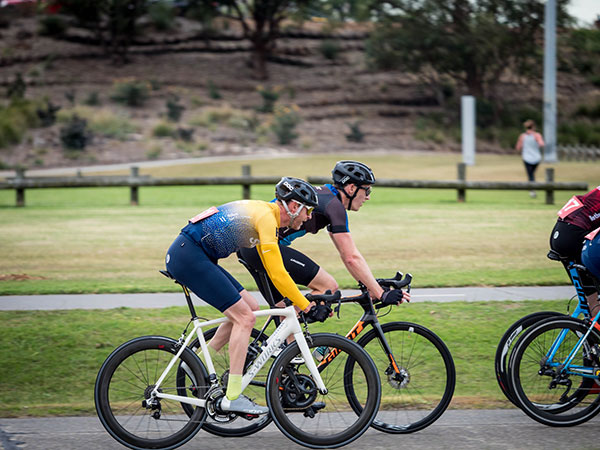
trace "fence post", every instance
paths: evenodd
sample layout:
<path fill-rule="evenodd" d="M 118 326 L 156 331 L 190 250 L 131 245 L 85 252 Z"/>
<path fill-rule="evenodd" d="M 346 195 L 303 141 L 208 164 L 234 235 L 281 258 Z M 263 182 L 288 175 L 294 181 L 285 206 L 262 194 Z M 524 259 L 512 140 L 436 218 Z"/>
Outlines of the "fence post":
<path fill-rule="evenodd" d="M 251 193 L 250 184 L 243 184 L 242 187 L 243 187 L 242 198 L 246 200 L 250 199 Z M 250 176 L 251 172 L 251 166 L 249 165 L 242 165 L 242 176 Z"/>
<path fill-rule="evenodd" d="M 25 189 L 21 187 L 17 187 L 19 188 L 16 188 L 16 206 L 19 207 L 24 207 L 25 205 Z M 17 168 L 15 172 L 16 176 L 16 180 L 23 180 L 25 177 L 25 169 L 23 168 Z"/>
<path fill-rule="evenodd" d="M 458 181 L 466 181 L 466 164 L 463 162 L 459 162 L 457 166 L 457 173 Z M 458 188 L 457 191 L 457 201 L 462 203 L 466 201 L 466 190 L 463 188 Z"/>
<path fill-rule="evenodd" d="M 138 190 L 138 186 L 133 184 L 130 188 L 130 205 L 134 206 L 138 206 L 139 204 Z M 139 168 L 132 165 L 130 175 L 133 181 L 138 177 L 139 173 Z"/>
<path fill-rule="evenodd" d="M 550 187 L 546 189 L 546 204 L 554 204 L 554 191 L 552 187 Z M 554 181 L 554 168 L 550 167 L 546 169 L 546 182 L 549 183 L 553 183 Z"/>

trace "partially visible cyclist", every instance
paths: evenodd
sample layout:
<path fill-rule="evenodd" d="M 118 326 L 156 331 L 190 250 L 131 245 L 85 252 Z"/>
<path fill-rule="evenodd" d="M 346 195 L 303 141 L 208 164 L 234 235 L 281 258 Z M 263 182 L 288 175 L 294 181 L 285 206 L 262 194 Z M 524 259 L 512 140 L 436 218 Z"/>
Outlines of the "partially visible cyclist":
<path fill-rule="evenodd" d="M 319 294 L 329 290 L 333 292 L 339 289 L 336 279 L 310 258 L 290 246 L 293 240 L 308 233 L 315 234 L 326 227 L 330 236 L 345 266 L 354 279 L 365 284 L 372 299 L 381 299 L 385 305 L 394 305 L 410 300 L 410 294 L 399 290 L 384 290 L 376 281 L 365 259 L 358 249 L 349 230 L 347 211 L 358 211 L 366 201 L 370 199 L 372 188 L 376 181 L 372 170 L 364 164 L 356 161 L 345 160 L 337 162 L 332 172 L 332 183 L 316 187 L 318 204 L 310 219 L 303 223 L 299 229 L 284 227 L 279 230 L 280 249 L 285 267 L 295 282 L 308 287 L 314 293 Z M 256 249 L 244 248 L 239 251 L 242 258 L 254 269 L 259 271 L 263 270 L 263 264 Z M 285 295 L 270 285 L 276 303 L 281 301 Z M 256 282 L 260 287 L 260 280 Z"/>
<path fill-rule="evenodd" d="M 559 216 L 550 236 L 550 248 L 564 257 L 577 263 L 582 263 L 581 254 L 584 241 L 589 233 L 600 227 L 600 186 L 583 195 L 573 196 L 557 214 Z M 598 304 L 598 294 L 593 285 L 593 281 L 583 274 L 582 284 L 592 313 Z"/>
<path fill-rule="evenodd" d="M 300 179 L 285 177 L 276 185 L 276 201 L 272 203 L 255 200 L 241 200 L 210 208 L 192 218 L 169 248 L 166 257 L 166 268 L 177 281 L 186 286 L 199 297 L 223 313 L 231 321 L 221 325 L 208 345 L 217 352 L 229 342 L 230 371 L 225 396 L 221 401 L 220 408 L 225 411 L 249 414 L 265 414 L 269 409 L 256 404 L 241 394 L 242 375 L 249 337 L 256 320 L 252 312 L 258 309 L 258 301 L 247 291 L 224 269 L 218 265 L 218 260 L 226 257 L 243 247 L 254 247 L 272 283 L 301 310 L 305 312 L 310 320 L 324 320 L 329 316 L 330 308 L 309 303 L 285 270 L 277 241 L 277 231 L 281 226 L 299 230 L 303 223 L 311 217 L 311 212 L 318 204 L 317 194 L 312 185 Z"/>
<path fill-rule="evenodd" d="M 582 262 L 589 271 L 600 281 L 600 228 L 598 228 L 587 235 L 581 255 Z"/>

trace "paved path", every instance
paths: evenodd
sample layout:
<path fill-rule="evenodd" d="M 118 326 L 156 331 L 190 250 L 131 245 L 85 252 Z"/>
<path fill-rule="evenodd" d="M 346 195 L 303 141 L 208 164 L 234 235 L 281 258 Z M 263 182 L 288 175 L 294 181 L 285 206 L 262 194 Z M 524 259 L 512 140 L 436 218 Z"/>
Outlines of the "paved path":
<path fill-rule="evenodd" d="M 515 449 L 542 450 L 563 448 L 578 449 L 598 449 L 598 418 L 574 428 L 550 428 L 534 422 L 517 409 L 502 410 L 448 410 L 431 426 L 419 432 L 406 435 L 395 435 L 369 430 L 355 442 L 343 448 L 376 450 L 399 449 L 407 450 L 455 449 L 484 450 L 497 449 L 510 450 Z M 110 437 L 96 417 L 58 417 L 52 418 L 0 419 L 0 449 L 7 450 L 27 449 L 32 450 L 117 450 L 125 448 Z M 272 424 L 259 433 L 245 438 L 221 438 L 202 431 L 181 449 L 217 449 L 230 450 L 234 448 L 258 450 L 285 449 L 300 449 L 305 448 L 291 442 Z"/>
<path fill-rule="evenodd" d="M 0 310 L 53 310 L 76 309 L 109 309 L 121 307 L 140 308 L 159 308 L 185 305 L 185 300 L 182 293 L 149 293 L 145 294 L 95 294 L 73 295 L 0 296 Z M 571 298 L 575 293 L 573 286 L 551 286 L 549 287 L 492 287 L 488 288 L 474 287 L 450 288 L 434 288 L 412 289 L 411 295 L 414 302 L 440 302 L 463 301 L 471 302 L 478 301 L 498 301 L 511 300 L 515 301 L 532 300 L 558 300 Z M 267 304 L 259 293 L 253 292 L 263 306 Z M 360 292 L 352 290 L 343 290 L 343 295 L 352 295 Z M 193 296 L 195 305 L 206 305 L 203 301 Z"/>
<path fill-rule="evenodd" d="M 161 167 L 181 165 L 211 163 L 216 162 L 242 160 L 247 160 L 301 157 L 302 153 L 283 153 L 279 151 L 266 148 L 265 153 L 259 154 L 220 156 L 213 156 L 193 158 L 185 158 L 165 160 L 142 161 L 112 164 L 80 166 L 36 169 L 30 169 L 26 171 L 26 176 L 73 176 L 79 173 L 83 174 L 109 171 L 128 170 L 133 166 L 142 168 L 155 167 Z M 15 170 L 0 170 L 0 178 L 15 176 Z"/>

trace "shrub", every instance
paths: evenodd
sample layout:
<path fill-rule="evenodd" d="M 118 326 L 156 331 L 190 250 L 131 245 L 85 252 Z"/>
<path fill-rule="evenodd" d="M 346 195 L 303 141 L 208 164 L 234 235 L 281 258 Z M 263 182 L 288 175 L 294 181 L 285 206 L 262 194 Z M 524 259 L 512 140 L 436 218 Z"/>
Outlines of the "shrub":
<path fill-rule="evenodd" d="M 357 121 L 356 122 L 346 124 L 348 125 L 350 129 L 350 133 L 345 135 L 347 141 L 352 142 L 363 142 L 364 138 L 364 134 L 360 129 L 360 123 L 361 122 Z"/>
<path fill-rule="evenodd" d="M 161 123 L 157 125 L 156 125 L 153 130 L 153 136 L 158 137 L 175 137 L 176 133 L 176 131 L 173 127 L 166 123 Z"/>
<path fill-rule="evenodd" d="M 49 101 L 47 100 L 45 108 L 38 107 L 36 110 L 37 115 L 40 121 L 40 125 L 43 127 L 47 127 L 53 125 L 56 121 L 56 114 L 62 107 L 54 105 Z"/>
<path fill-rule="evenodd" d="M 180 119 L 182 114 L 185 109 L 185 107 L 179 103 L 179 98 L 176 96 L 170 96 L 166 102 L 167 113 L 167 117 L 170 121 L 174 122 L 178 122 Z"/>
<path fill-rule="evenodd" d="M 158 1 L 150 6 L 148 9 L 148 14 L 151 22 L 157 30 L 163 31 L 172 29 L 173 27 L 175 16 L 175 11 L 173 6 L 163 1 Z"/>
<path fill-rule="evenodd" d="M 240 114 L 236 114 L 231 116 L 227 123 L 228 127 L 251 131 L 251 132 L 255 131 L 260 122 L 260 120 L 256 114 L 250 115 Z"/>
<path fill-rule="evenodd" d="M 209 97 L 212 99 L 221 99 L 222 97 L 218 89 L 212 80 L 208 80 L 208 89 Z"/>
<path fill-rule="evenodd" d="M 24 133 L 24 130 L 18 127 L 10 117 L 6 114 L 0 113 L 0 148 L 2 148 L 19 143 L 21 140 Z"/>
<path fill-rule="evenodd" d="M 558 128 L 558 141 L 564 145 L 585 145 L 597 147 L 600 146 L 600 125 L 598 125 L 588 121 L 581 120 L 579 121 L 561 124 Z"/>
<path fill-rule="evenodd" d="M 200 115 L 193 117 L 190 121 L 191 125 L 206 127 L 216 124 L 223 124 L 229 122 L 233 117 L 244 116 L 244 112 L 231 108 L 228 104 L 221 107 L 206 108 Z"/>
<path fill-rule="evenodd" d="M 586 117 L 592 119 L 600 119 L 600 101 L 594 105 L 580 105 L 576 110 L 574 114 L 575 117 Z"/>
<path fill-rule="evenodd" d="M 437 143 L 443 143 L 446 138 L 444 134 L 433 121 L 424 118 L 420 118 L 416 120 L 415 126 L 416 130 L 414 135 L 415 139 L 423 141 L 429 141 Z"/>
<path fill-rule="evenodd" d="M 124 80 L 115 82 L 113 86 L 113 94 L 112 99 L 117 102 L 125 104 L 131 107 L 135 107 L 142 106 L 148 98 L 148 94 L 149 88 L 147 83 L 130 79 L 132 80 Z"/>
<path fill-rule="evenodd" d="M 297 107 L 276 107 L 273 122 L 271 125 L 271 129 L 276 136 L 279 143 L 283 145 L 289 144 L 299 136 L 295 131 L 296 126 L 300 123 L 301 119 Z"/>
<path fill-rule="evenodd" d="M 6 107 L 0 106 L 0 149 L 11 145 L 18 144 L 22 139 L 27 129 L 37 126 L 40 123 L 36 113 L 36 104 L 28 100 L 20 99 L 15 99 Z"/>
<path fill-rule="evenodd" d="M 193 141 L 193 137 L 194 129 L 192 128 L 183 128 L 179 127 L 176 131 L 176 136 L 181 140 L 185 142 L 191 142 Z"/>
<path fill-rule="evenodd" d="M 39 20 L 39 25 L 38 34 L 44 36 L 55 37 L 63 35 L 68 27 L 68 25 L 62 17 L 54 15 L 43 15 Z"/>
<path fill-rule="evenodd" d="M 263 100 L 263 105 L 256 109 L 261 112 L 269 113 L 273 112 L 274 106 L 276 102 L 279 98 L 279 91 L 282 90 L 278 87 L 275 87 L 272 89 L 268 87 L 264 88 L 259 85 L 257 89 Z"/>
<path fill-rule="evenodd" d="M 64 94 L 65 98 L 68 100 L 72 107 L 73 106 L 74 106 L 76 102 L 76 90 L 72 89 L 68 89 Z"/>
<path fill-rule="evenodd" d="M 160 155 L 162 152 L 162 148 L 160 145 L 156 144 L 146 151 L 146 157 L 149 159 L 157 159 Z"/>
<path fill-rule="evenodd" d="M 339 55 L 341 50 L 340 46 L 338 42 L 333 40 L 326 40 L 328 39 L 322 41 L 319 47 L 319 52 L 327 59 L 333 61 L 337 59 Z"/>
<path fill-rule="evenodd" d="M 109 110 L 105 109 L 102 109 L 94 112 L 89 119 L 90 125 L 90 129 L 95 133 L 103 136 L 120 140 L 125 140 L 131 133 L 135 133 L 139 129 L 123 114 L 115 114 Z"/>
<path fill-rule="evenodd" d="M 60 137 L 63 147 L 70 150 L 83 150 L 91 140 L 91 135 L 87 129 L 87 120 L 84 119 L 75 114 L 67 124 L 60 129 Z"/>
<path fill-rule="evenodd" d="M 84 104 L 90 106 L 97 106 L 101 104 L 98 92 L 94 91 L 90 93 L 89 93 L 85 100 L 84 99 Z"/>
<path fill-rule="evenodd" d="M 21 99 L 25 97 L 25 93 L 27 88 L 25 81 L 24 81 L 21 73 L 17 73 L 13 81 L 9 83 L 6 92 L 6 97 L 10 99 Z"/>

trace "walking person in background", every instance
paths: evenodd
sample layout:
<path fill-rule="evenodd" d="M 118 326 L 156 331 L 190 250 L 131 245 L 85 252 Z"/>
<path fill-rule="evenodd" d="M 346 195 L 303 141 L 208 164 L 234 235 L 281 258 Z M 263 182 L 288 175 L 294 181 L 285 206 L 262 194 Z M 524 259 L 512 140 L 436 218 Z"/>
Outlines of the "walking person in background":
<path fill-rule="evenodd" d="M 533 120 L 526 120 L 524 123 L 525 131 L 519 137 L 515 147 L 517 151 L 521 151 L 523 160 L 529 181 L 535 181 L 535 172 L 542 158 L 540 148 L 545 145 L 542 135 L 535 131 L 535 124 Z M 537 197 L 535 191 L 531 190 L 529 195 L 533 198 Z"/>

